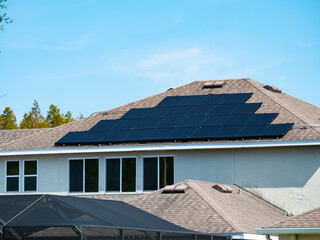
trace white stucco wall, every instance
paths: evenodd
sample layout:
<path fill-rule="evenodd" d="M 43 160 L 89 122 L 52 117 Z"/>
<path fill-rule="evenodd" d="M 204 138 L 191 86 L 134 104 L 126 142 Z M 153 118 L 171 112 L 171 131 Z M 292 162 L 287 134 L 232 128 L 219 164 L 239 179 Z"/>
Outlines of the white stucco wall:
<path fill-rule="evenodd" d="M 136 168 L 137 172 L 136 184 L 137 192 L 141 192 L 143 187 L 143 156 L 152 156 L 169 155 L 175 157 L 175 168 L 174 177 L 175 183 L 188 179 L 199 180 L 229 184 L 235 184 L 244 187 L 269 201 L 293 214 L 299 213 L 312 208 L 320 206 L 320 147 L 315 146 L 311 147 L 288 147 L 241 149 L 192 150 L 176 151 L 148 152 L 110 153 L 55 155 L 19 157 L 0 157 L 0 193 L 5 193 L 5 160 L 22 160 L 35 159 L 39 160 L 38 165 L 38 192 L 61 193 L 68 194 L 69 172 L 68 158 L 78 158 L 95 157 L 99 158 L 99 189 L 100 193 L 104 193 L 105 187 L 105 157 L 119 157 L 132 156 L 137 158 Z"/>

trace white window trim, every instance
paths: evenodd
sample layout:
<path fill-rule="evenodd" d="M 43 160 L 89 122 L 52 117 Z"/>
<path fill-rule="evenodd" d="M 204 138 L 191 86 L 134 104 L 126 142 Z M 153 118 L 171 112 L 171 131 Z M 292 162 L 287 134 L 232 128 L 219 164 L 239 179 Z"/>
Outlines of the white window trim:
<path fill-rule="evenodd" d="M 21 172 L 21 161 L 19 160 L 6 160 L 5 163 L 5 192 L 8 193 L 17 193 L 21 192 L 20 186 L 20 182 L 21 176 L 20 178 Z M 19 174 L 17 175 L 7 175 L 7 163 L 10 162 L 18 162 L 19 164 Z M 13 177 L 18 177 L 18 191 L 8 191 L 7 188 L 7 178 L 15 178 Z"/>
<path fill-rule="evenodd" d="M 133 193 L 137 192 L 137 182 L 135 182 L 136 187 L 135 191 L 129 192 L 123 192 L 122 189 L 122 159 L 125 158 L 133 158 L 135 159 L 136 167 L 136 180 L 137 178 L 137 157 L 135 156 L 122 156 L 120 157 L 116 156 L 114 157 L 106 157 L 105 160 L 105 192 L 108 193 Z M 118 191 L 107 191 L 107 160 L 109 159 L 120 159 L 120 190 Z"/>
<path fill-rule="evenodd" d="M 37 192 L 38 190 L 38 171 L 39 173 L 38 168 L 39 168 L 38 165 L 38 160 L 34 159 L 29 159 L 31 160 L 23 160 L 22 163 L 22 169 L 21 173 L 22 177 L 22 190 L 23 192 Z M 36 161 L 37 165 L 37 173 L 35 174 L 25 175 L 24 169 L 25 167 L 25 162 L 29 162 L 27 161 Z M 36 190 L 28 190 L 26 191 L 25 188 L 25 177 L 36 177 Z"/>
<path fill-rule="evenodd" d="M 145 156 L 142 156 L 142 191 L 148 193 L 148 192 L 152 192 L 160 189 L 160 157 L 173 157 L 173 167 L 174 165 L 173 172 L 174 179 L 175 177 L 175 155 L 149 155 Z M 157 158 L 157 189 L 155 190 L 144 190 L 144 159 L 146 158 Z M 173 178 L 173 183 L 175 183 L 175 178 L 174 180 Z"/>
<path fill-rule="evenodd" d="M 68 182 L 67 186 L 68 190 L 68 194 L 75 194 L 75 195 L 80 193 L 87 194 L 99 193 L 100 179 L 100 157 L 80 157 L 78 158 L 68 158 Z M 98 161 L 98 191 L 96 192 L 85 192 L 85 161 L 86 159 L 90 160 L 91 159 L 97 159 Z M 82 191 L 74 191 L 70 192 L 70 161 L 72 161 L 73 160 L 82 160 L 83 162 L 83 176 Z"/>

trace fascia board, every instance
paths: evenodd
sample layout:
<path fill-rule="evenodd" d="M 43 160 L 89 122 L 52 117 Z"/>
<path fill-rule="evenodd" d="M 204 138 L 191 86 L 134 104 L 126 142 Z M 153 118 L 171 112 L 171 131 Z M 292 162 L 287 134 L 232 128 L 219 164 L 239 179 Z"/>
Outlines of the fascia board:
<path fill-rule="evenodd" d="M 266 234 L 264 235 L 274 234 L 278 235 L 283 234 L 320 234 L 320 228 L 267 228 L 265 229 L 256 229 L 256 232 L 260 234 Z"/>

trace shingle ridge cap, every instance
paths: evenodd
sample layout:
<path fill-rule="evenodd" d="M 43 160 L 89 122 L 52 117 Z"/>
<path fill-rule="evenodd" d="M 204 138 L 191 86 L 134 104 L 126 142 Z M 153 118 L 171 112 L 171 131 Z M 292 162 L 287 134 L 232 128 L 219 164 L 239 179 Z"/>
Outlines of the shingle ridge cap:
<path fill-rule="evenodd" d="M 236 232 L 243 232 L 239 226 L 230 218 L 223 213 L 223 211 L 221 211 L 219 206 L 211 201 L 210 202 L 210 198 L 206 197 L 204 193 L 202 192 L 200 187 L 197 184 L 197 182 L 208 183 L 210 182 L 203 181 L 189 180 L 190 181 L 186 181 L 186 183 L 202 200 L 214 211 Z M 214 184 L 216 183 L 211 183 Z M 191 186 L 190 184 L 191 182 Z"/>
<path fill-rule="evenodd" d="M 290 217 L 284 220 L 278 222 L 267 227 L 262 227 L 265 228 L 277 228 L 276 226 L 286 222 L 290 222 L 295 220 L 296 219 L 300 217 L 302 217 L 306 215 L 310 215 L 308 214 L 318 211 L 320 211 L 320 207 L 316 207 L 318 208 L 311 209 L 296 215 Z M 279 228 L 281 228 L 280 226 Z"/>
<path fill-rule="evenodd" d="M 303 119 L 302 119 L 289 109 L 282 104 L 276 101 L 264 91 L 260 91 L 262 90 L 255 84 L 259 83 L 254 80 L 250 79 L 246 79 L 246 81 L 260 92 L 267 97 L 273 102 L 277 104 L 284 109 L 303 122 L 307 125 L 309 124 Z M 317 129 L 313 128 L 312 129 L 318 133 L 320 133 L 320 129 L 319 132 Z M 284 93 L 280 93 L 283 94 L 287 95 L 291 97 L 293 96 Z M 302 101 L 299 99 L 298 99 L 298 100 Z"/>

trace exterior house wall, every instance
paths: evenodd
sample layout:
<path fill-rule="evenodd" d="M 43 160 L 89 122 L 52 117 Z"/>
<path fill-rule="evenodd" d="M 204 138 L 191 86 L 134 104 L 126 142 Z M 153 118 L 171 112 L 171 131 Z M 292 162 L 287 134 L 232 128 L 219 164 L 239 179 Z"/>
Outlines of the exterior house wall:
<path fill-rule="evenodd" d="M 229 184 L 235 184 L 244 187 L 274 204 L 286 210 L 291 213 L 295 214 L 320 206 L 320 147 L 280 147 L 278 148 L 225 149 L 215 150 L 196 150 L 174 151 L 150 152 L 109 153 L 89 154 L 79 154 L 61 155 L 0 157 L 0 193 L 5 193 L 5 160 L 25 160 L 38 159 L 38 192 L 61 193 L 68 193 L 69 175 L 69 166 L 68 159 L 73 158 L 99 158 L 99 192 L 104 194 L 106 172 L 105 157 L 126 157 L 124 156 L 136 157 L 136 186 L 137 192 L 142 192 L 143 186 L 143 156 L 174 156 L 174 183 L 189 179 Z"/>

